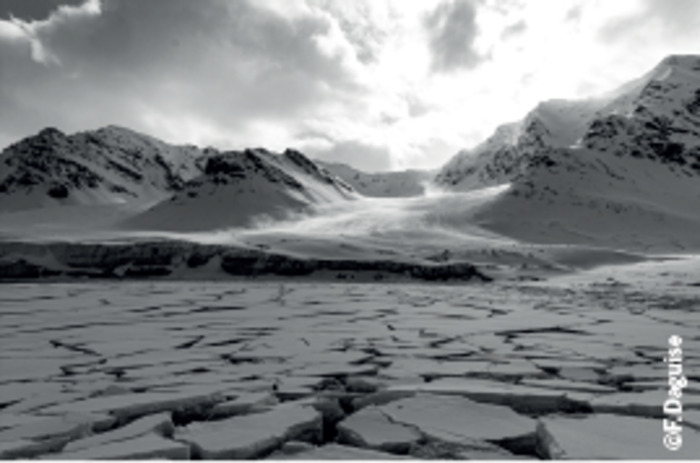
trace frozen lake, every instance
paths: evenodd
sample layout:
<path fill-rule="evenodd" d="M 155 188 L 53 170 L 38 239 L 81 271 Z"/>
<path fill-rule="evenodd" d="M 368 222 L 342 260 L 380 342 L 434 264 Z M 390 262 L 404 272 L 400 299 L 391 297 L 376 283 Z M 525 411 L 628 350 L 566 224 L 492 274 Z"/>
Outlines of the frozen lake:
<path fill-rule="evenodd" d="M 668 338 L 674 334 L 683 338 L 683 369 L 690 378 L 684 397 L 686 449 L 697 446 L 700 404 L 700 348 L 700 293 L 694 263 L 668 263 L 606 268 L 542 282 L 451 285 L 415 284 L 337 284 L 306 282 L 95 282 L 56 284 L 8 284 L 0 286 L 0 404 L 0 453 L 8 458 L 64 451 L 51 458 L 91 459 L 103 455 L 122 458 L 253 457 L 291 453 L 297 439 L 321 445 L 310 449 L 299 443 L 300 458 L 342 458 L 384 458 L 401 452 L 425 458 L 446 456 L 535 454 L 526 444 L 512 445 L 506 436 L 464 435 L 489 447 L 435 451 L 436 427 L 454 426 L 453 433 L 471 432 L 446 412 L 439 417 L 418 413 L 394 418 L 419 432 L 401 445 L 381 445 L 397 431 L 377 424 L 398 399 L 417 406 L 459 408 L 439 400 L 463 400 L 465 404 L 509 411 L 532 421 L 530 432 L 543 442 L 566 438 L 547 432 L 546 420 L 569 419 L 577 433 L 595 432 L 588 420 L 604 416 L 612 430 L 623 418 L 650 431 L 635 432 L 644 455 L 675 456 L 661 446 L 661 406 L 668 395 Z M 268 416 L 275 422 L 292 422 L 262 444 L 247 436 L 229 436 L 221 442 L 200 441 L 208 432 L 205 425 Z M 147 427 L 121 439 L 109 439 L 130 423 L 166 412 L 177 426 L 164 434 Z M 323 432 L 311 439 L 287 431 L 299 428 L 293 407 L 323 414 Z M 614 443 L 591 433 L 609 453 L 583 455 L 563 442 L 564 455 L 540 450 L 539 456 L 582 458 L 615 455 Z M 373 429 L 373 444 L 352 431 L 353 418 L 358 429 Z M 334 420 L 328 417 L 322 401 L 338 404 Z M 389 454 L 354 454 L 360 447 Z M 384 414 L 366 413 L 368 402 Z M 108 424 L 94 417 L 115 418 Z M 76 421 L 83 426 L 73 433 Z"/>

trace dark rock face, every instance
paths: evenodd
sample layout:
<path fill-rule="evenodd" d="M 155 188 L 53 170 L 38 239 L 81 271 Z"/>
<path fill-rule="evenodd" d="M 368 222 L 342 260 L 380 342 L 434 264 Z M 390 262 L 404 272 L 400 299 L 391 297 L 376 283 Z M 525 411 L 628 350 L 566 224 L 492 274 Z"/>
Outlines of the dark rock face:
<path fill-rule="evenodd" d="M 59 130 L 53 127 L 48 127 L 39 132 L 37 137 L 40 139 L 45 140 L 49 142 L 52 142 L 57 139 L 59 140 L 67 138 L 65 134 Z"/>
<path fill-rule="evenodd" d="M 519 126 L 503 126 L 489 139 L 477 148 L 476 152 L 464 151 L 457 154 L 435 177 L 435 183 L 448 188 L 461 188 L 465 185 L 469 185 L 468 189 L 492 186 L 509 182 L 524 175 L 532 168 L 543 167 L 548 168 L 556 165 L 557 153 L 561 151 L 558 147 L 550 145 L 548 141 L 553 132 L 536 116 L 531 116 Z"/>
<path fill-rule="evenodd" d="M 302 259 L 279 255 L 262 255 L 256 256 L 225 256 L 222 262 L 222 269 L 233 275 L 262 275 L 269 274 L 291 276 L 309 275 L 317 271 L 350 272 L 376 272 L 408 276 L 412 278 L 432 281 L 437 280 L 463 279 L 468 280 L 474 278 L 490 282 L 490 278 L 482 274 L 473 265 L 464 263 L 457 263 L 445 265 L 434 265 L 388 261 L 323 260 L 319 259 Z"/>
<path fill-rule="evenodd" d="M 354 190 L 353 188 L 343 180 L 333 174 L 326 169 L 321 167 L 317 164 L 298 151 L 293 149 L 286 149 L 282 156 L 290 161 L 297 166 L 307 174 L 316 179 L 324 183 L 334 186 L 351 194 Z"/>
<path fill-rule="evenodd" d="M 216 214 L 222 222 L 191 220 L 185 217 L 178 223 L 197 222 L 196 226 L 217 228 L 231 221 L 237 226 L 247 225 L 259 216 L 279 218 L 290 212 L 301 212 L 319 202 L 354 199 L 355 191 L 342 180 L 316 164 L 298 151 L 289 149 L 279 155 L 262 148 L 223 152 L 210 148 L 202 150 L 192 146 L 172 146 L 150 137 L 117 127 L 106 127 L 95 131 L 66 135 L 56 129 L 48 128 L 7 148 L 0 159 L 0 211 L 16 212 L 29 209 L 60 206 L 101 205 L 117 208 L 121 205 L 134 206 L 133 210 L 142 210 L 144 205 L 149 205 L 148 213 L 136 213 L 118 223 L 117 227 L 178 227 L 177 215 L 186 213 L 189 205 L 201 212 L 202 202 L 231 203 L 226 217 Z M 46 196 L 62 201 L 55 203 L 45 201 Z M 221 185 L 233 187 L 220 190 Z M 148 216 L 154 210 L 155 219 Z"/>
<path fill-rule="evenodd" d="M 687 129 L 680 127 L 669 117 L 650 114 L 645 110 L 641 109 L 635 113 L 640 117 L 632 120 L 615 115 L 595 120 L 591 125 L 583 140 L 584 146 L 588 149 L 602 151 L 618 157 L 630 157 L 638 159 L 649 159 L 664 165 L 682 167 L 695 162 L 694 148 L 682 142 L 677 140 L 677 135 L 684 135 L 688 133 Z M 697 134 L 689 134 L 700 136 L 700 130 Z"/>
<path fill-rule="evenodd" d="M 0 259 L 6 259 L 0 266 L 0 279 L 29 279 L 58 275 L 109 278 L 159 277 L 169 275 L 177 268 L 197 268 L 207 264 L 215 257 L 221 258 L 221 270 L 229 275 L 241 277 L 288 276 L 307 276 L 319 272 L 368 272 L 377 275 L 392 275 L 430 281 L 469 280 L 488 282 L 492 279 L 480 272 L 474 265 L 467 263 L 414 263 L 376 260 L 368 261 L 317 259 L 306 259 L 260 251 L 173 241 L 154 241 L 134 244 L 85 244 L 53 243 L 49 244 L 4 242 L 0 244 Z M 44 255 L 48 250 L 63 267 L 54 268 L 32 263 L 33 257 Z M 26 260 L 12 258 L 19 252 L 26 256 Z"/>
<path fill-rule="evenodd" d="M 33 264 L 24 259 L 17 259 L 19 260 L 4 262 L 0 261 L 0 280 L 7 279 L 7 280 L 20 279 L 35 279 L 43 277 L 59 275 L 60 272 L 45 268 L 39 265 Z"/>
<path fill-rule="evenodd" d="M 211 176 L 219 175 L 231 177 L 243 177 L 245 171 L 240 163 L 236 162 L 231 157 L 219 156 L 208 158 L 204 171 L 205 174 Z"/>
<path fill-rule="evenodd" d="M 61 184 L 55 184 L 50 187 L 47 193 L 50 197 L 57 199 L 61 199 L 65 198 L 69 196 L 69 189 L 65 185 Z"/>
<path fill-rule="evenodd" d="M 249 150 L 241 152 L 228 152 L 208 158 L 204 172 L 211 181 L 216 184 L 225 184 L 234 183 L 239 179 L 244 179 L 248 175 L 258 175 L 272 183 L 279 183 L 293 189 L 299 190 L 303 189 L 303 185 L 274 164 L 269 159 L 273 154 L 261 149 Z"/>
<path fill-rule="evenodd" d="M 71 192 L 80 191 L 89 195 L 102 191 L 105 198 L 111 193 L 127 201 L 144 197 L 165 196 L 181 188 L 185 181 L 189 180 L 199 173 L 198 159 L 205 155 L 196 148 L 171 146 L 144 135 L 115 127 L 108 127 L 92 132 L 84 132 L 68 136 L 53 128 L 48 128 L 5 149 L 2 154 L 2 169 L 0 173 L 0 192 L 7 194 L 30 194 L 37 189 L 42 189 L 51 197 L 58 199 L 69 198 Z M 94 194 L 95 201 L 99 201 L 100 194 Z"/>

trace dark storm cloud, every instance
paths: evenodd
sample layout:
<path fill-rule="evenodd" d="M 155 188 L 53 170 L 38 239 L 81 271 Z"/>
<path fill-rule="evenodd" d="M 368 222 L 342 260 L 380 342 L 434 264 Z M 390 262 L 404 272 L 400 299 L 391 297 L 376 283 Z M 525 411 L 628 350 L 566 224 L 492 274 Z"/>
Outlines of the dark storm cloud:
<path fill-rule="evenodd" d="M 201 126 L 220 134 L 244 132 L 258 122 L 273 123 L 279 120 L 300 117 L 330 99 L 350 98 L 358 90 L 339 53 L 325 53 L 317 44 L 328 32 L 330 25 L 324 16 L 284 17 L 247 1 L 189 0 L 102 0 L 100 14 L 84 17 L 52 15 L 32 32 L 46 54 L 56 58 L 41 63 L 33 59 L 29 42 L 0 36 L 0 126 L 4 127 L 1 136 L 17 138 L 37 131 L 46 126 L 56 126 L 68 132 L 114 123 L 168 138 L 166 134 L 187 126 L 195 132 Z"/>
<path fill-rule="evenodd" d="M 643 0 L 643 11 L 619 18 L 603 26 L 599 33 L 599 38 L 604 41 L 614 41 L 625 37 L 633 33 L 644 32 L 644 28 L 653 22 L 661 25 L 663 34 L 670 39 L 690 33 L 695 33 L 700 38 L 700 2 L 696 0 Z"/>
<path fill-rule="evenodd" d="M 454 0 L 447 2 L 443 2 L 431 13 L 425 18 L 425 25 L 429 35 L 429 43 L 432 54 L 433 69 L 437 71 L 450 71 L 462 68 L 473 69 L 485 59 L 473 49 L 474 42 L 477 35 L 476 16 L 476 5 L 470 0 Z"/>
<path fill-rule="evenodd" d="M 27 20 L 39 20 L 44 19 L 61 5 L 80 5 L 84 0 L 0 0 L 0 18 L 7 19 L 13 16 L 20 19 Z"/>

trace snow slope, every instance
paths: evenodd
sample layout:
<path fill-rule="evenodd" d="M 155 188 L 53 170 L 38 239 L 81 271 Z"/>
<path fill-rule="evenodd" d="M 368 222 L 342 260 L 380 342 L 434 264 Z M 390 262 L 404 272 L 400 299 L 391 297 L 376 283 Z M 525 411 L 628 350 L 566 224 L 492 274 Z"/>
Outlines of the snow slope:
<path fill-rule="evenodd" d="M 281 219 L 295 213 L 310 212 L 314 206 L 353 199 L 357 197 L 355 191 L 343 181 L 321 168 L 297 151 L 287 150 L 279 156 L 262 149 L 251 149 L 241 152 L 228 152 L 208 157 L 203 174 L 187 183 L 180 192 L 136 216 L 125 221 L 123 225 L 130 229 L 187 231 L 208 230 L 223 228 L 253 226 L 268 219 Z"/>
<path fill-rule="evenodd" d="M 511 183 L 509 191 L 483 207 L 472 217 L 476 222 L 492 230 L 514 237 L 541 243 L 581 243 L 646 250 L 679 250 L 700 248 L 700 98 L 700 56 L 671 56 L 645 76 L 598 100 L 582 102 L 548 102 L 540 105 L 521 122 L 501 127 L 494 136 L 473 150 L 460 153 L 447 164 L 435 179 L 437 184 L 448 189 L 463 191 L 499 184 Z"/>
<path fill-rule="evenodd" d="M 174 146 L 124 128 L 110 126 L 94 131 L 67 135 L 53 128 L 48 128 L 9 147 L 0 156 L 0 222 L 4 233 L 10 236 L 35 235 L 62 235 L 89 230 L 110 230 L 116 223 L 117 228 L 187 231 L 234 226 L 252 225 L 254 219 L 287 217 L 289 213 L 309 211 L 311 206 L 357 197 L 355 191 L 347 184 L 297 151 L 288 150 L 279 156 L 261 149 L 223 154 L 211 148 L 201 149 L 191 146 Z"/>
<path fill-rule="evenodd" d="M 410 170 L 391 172 L 367 173 L 354 168 L 346 164 L 317 161 L 322 166 L 348 183 L 359 193 L 368 197 L 407 197 L 420 196 L 425 193 L 425 184 L 434 177 L 434 172 L 419 170 Z"/>
<path fill-rule="evenodd" d="M 502 125 L 498 127 L 493 135 L 472 150 L 463 150 L 456 155 L 440 170 L 435 179 L 436 183 L 451 190 L 464 191 L 507 183 L 526 169 L 526 160 L 556 148 L 567 148 L 578 143 L 584 134 L 588 124 L 598 110 L 606 103 L 600 100 L 577 102 L 558 100 L 551 100 L 540 104 L 521 121 Z"/>
<path fill-rule="evenodd" d="M 165 198 L 199 173 L 201 160 L 205 153 L 198 148 L 187 146 L 172 146 L 145 135 L 122 128 L 110 126 L 95 131 L 66 135 L 56 129 L 48 128 L 5 149 L 0 156 L 0 212 L 14 212 L 61 206 L 91 205 L 136 204 L 151 203 Z"/>

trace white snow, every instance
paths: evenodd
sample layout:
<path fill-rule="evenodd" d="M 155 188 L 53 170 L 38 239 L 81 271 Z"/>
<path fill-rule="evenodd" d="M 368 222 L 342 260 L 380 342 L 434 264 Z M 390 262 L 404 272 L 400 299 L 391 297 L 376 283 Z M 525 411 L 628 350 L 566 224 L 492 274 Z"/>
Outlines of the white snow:
<path fill-rule="evenodd" d="M 25 439 L 47 439 L 61 437 L 70 437 L 74 438 L 89 434 L 96 429 L 103 429 L 115 423 L 115 418 L 110 416 L 94 414 L 85 414 L 73 412 L 69 412 L 60 416 L 38 420 L 32 420 L 0 431 L 0 441 L 8 442 Z"/>
<path fill-rule="evenodd" d="M 164 438 L 156 434 L 149 434 L 136 438 L 106 443 L 98 446 L 86 448 L 72 452 L 66 452 L 56 455 L 49 455 L 49 459 L 66 460 L 144 460 L 151 459 L 190 460 L 190 448 L 185 444 Z"/>
<path fill-rule="evenodd" d="M 310 433 L 319 435 L 321 431 L 321 417 L 313 408 L 298 406 L 282 405 L 268 412 L 236 417 L 221 421 L 200 424 L 196 423 L 176 432 L 175 439 L 193 444 L 195 450 L 195 454 L 204 459 L 248 459 L 258 457 L 274 449 L 286 440 L 291 440 Z"/>
<path fill-rule="evenodd" d="M 316 161 L 330 172 L 341 178 L 355 189 L 360 194 L 367 197 L 405 197 L 420 196 L 426 194 L 427 183 L 433 178 L 435 173 L 431 171 L 410 170 L 402 171 L 369 173 L 358 170 L 346 164 L 331 163 Z"/>
<path fill-rule="evenodd" d="M 88 437 L 70 442 L 63 448 L 63 452 L 67 453 L 100 446 L 109 443 L 127 440 L 147 434 L 153 433 L 165 437 L 172 437 L 174 430 L 174 426 L 171 419 L 170 413 L 159 413 L 161 414 L 150 415 L 136 420 L 118 429 L 98 434 Z"/>
<path fill-rule="evenodd" d="M 340 441 L 361 447 L 365 447 L 378 450 L 392 451 L 396 453 L 406 452 L 410 446 L 421 439 L 421 434 L 413 427 L 391 421 L 388 415 L 378 408 L 374 407 L 367 407 L 340 422 L 337 426 Z"/>
<path fill-rule="evenodd" d="M 336 444 L 329 444 L 322 447 L 318 447 L 312 450 L 302 452 L 291 455 L 275 455 L 275 459 L 286 460 L 322 460 L 326 461 L 341 460 L 372 460 L 376 461 L 389 460 L 403 460 L 409 458 L 401 456 L 369 449 L 364 449 L 355 447 Z"/>
<path fill-rule="evenodd" d="M 420 394 L 414 397 L 399 400 L 380 407 L 379 410 L 394 422 L 413 426 L 432 438 L 450 442 L 460 442 L 466 440 L 484 440 L 497 441 L 505 439 L 514 439 L 527 437 L 535 432 L 536 422 L 530 418 L 516 413 L 509 407 L 480 403 L 461 397 Z"/>
<path fill-rule="evenodd" d="M 511 430 L 498 422 L 525 423 L 514 413 L 541 416 L 559 411 L 596 410 L 617 416 L 658 411 L 663 400 L 664 384 L 638 393 L 621 392 L 616 385 L 663 380 L 667 372 L 661 359 L 670 332 L 692 339 L 698 332 L 693 311 L 697 303 L 698 259 L 685 258 L 599 268 L 536 282 L 501 281 L 486 285 L 359 284 L 355 283 L 234 281 L 220 282 L 96 282 L 8 284 L 0 297 L 3 347 L 0 360 L 15 367 L 0 370 L 1 389 L 13 403 L 0 411 L 0 432 L 15 443 L 4 444 L 10 455 L 41 456 L 72 439 L 67 450 L 91 441 L 100 443 L 83 449 L 100 448 L 115 437 L 133 439 L 153 428 L 128 420 L 145 415 L 189 409 L 197 420 L 217 419 L 212 413 L 219 407 L 227 413 L 255 413 L 210 423 L 192 423 L 185 434 L 211 444 L 211 452 L 272 452 L 291 436 L 307 440 L 294 426 L 317 436 L 322 418 L 316 406 L 330 419 L 333 410 L 318 402 L 341 400 L 349 407 L 348 423 L 363 418 L 364 407 L 373 405 L 383 413 L 394 410 L 388 425 L 415 426 L 447 439 L 455 428 L 487 442 L 520 435 L 520 426 Z M 116 429 L 91 429 L 95 436 L 78 439 L 66 417 L 74 412 L 109 414 L 107 423 L 121 417 Z M 373 387 L 348 387 L 336 377 L 308 377 L 312 367 L 320 374 L 349 374 Z M 474 415 L 494 417 L 481 435 L 464 421 Z M 465 448 L 423 447 L 424 455 L 455 455 Z M 688 342 L 686 354 L 687 369 L 697 367 L 697 347 Z M 53 435 L 49 447 L 38 447 L 22 437 Z M 683 395 L 688 415 L 698 410 L 697 393 Z M 275 397 L 288 398 L 312 396 L 295 404 L 274 405 Z M 495 449 L 474 449 L 464 455 L 494 455 Z M 21 362 L 43 368 L 23 376 Z M 373 433 L 374 442 L 389 441 L 392 433 Z M 72 375 L 60 375 L 61 367 L 72 365 Z M 233 420 L 237 430 L 218 427 Z"/>
<path fill-rule="evenodd" d="M 54 415 L 59 415 L 72 412 L 87 413 L 109 413 L 122 418 L 132 418 L 177 408 L 196 407 L 205 404 L 212 405 L 223 400 L 222 392 L 223 386 L 210 387 L 208 392 L 205 387 L 194 391 L 187 391 L 179 393 L 154 393 L 148 392 L 116 395 L 112 396 L 91 398 L 41 409 L 41 414 Z"/>
<path fill-rule="evenodd" d="M 692 429 L 685 429 L 683 433 L 683 445 L 680 450 L 673 452 L 665 448 L 663 444 L 662 422 L 658 419 L 633 418 L 602 414 L 576 417 L 557 416 L 542 418 L 538 427 L 538 439 L 545 458 L 552 459 L 593 460 L 628 459 L 650 460 L 657 459 L 667 460 L 684 459 L 693 459 L 700 455 L 700 435 Z"/>
<path fill-rule="evenodd" d="M 635 393 L 621 393 L 596 397 L 590 402 L 595 413 L 611 413 L 623 415 L 631 415 L 652 418 L 658 418 L 664 416 L 663 407 L 664 402 L 668 397 L 668 388 Z M 689 394 L 684 394 L 682 402 L 685 410 L 700 410 L 700 396 Z"/>
<path fill-rule="evenodd" d="M 211 416 L 216 418 L 227 417 L 265 411 L 268 411 L 278 403 L 277 398 L 269 392 L 245 393 L 238 394 L 235 399 L 228 401 L 219 403 L 214 406 L 211 411 Z"/>
<path fill-rule="evenodd" d="M 502 183 L 513 183 L 511 191 L 483 207 L 471 220 L 489 230 L 528 242 L 566 244 L 581 243 L 615 249 L 668 251 L 700 248 L 700 218 L 697 213 L 697 203 L 700 196 L 700 164 L 691 152 L 700 148 L 700 117 L 690 112 L 689 105 L 700 85 L 700 75 L 697 56 L 668 57 L 645 76 L 600 99 L 589 101 L 551 101 L 540 104 L 521 122 L 502 127 L 488 140 L 473 150 L 458 153 L 442 170 L 435 180 L 443 188 L 466 191 Z"/>
<path fill-rule="evenodd" d="M 127 228 L 145 230 L 195 231 L 250 226 L 312 212 L 314 206 L 351 200 L 357 197 L 356 193 L 340 179 L 318 170 L 317 166 L 300 154 L 292 156 L 287 153 L 277 155 L 259 150 L 249 150 L 243 153 L 233 152 L 225 153 L 209 159 L 208 170 L 187 184 L 183 191 L 124 222 Z"/>

